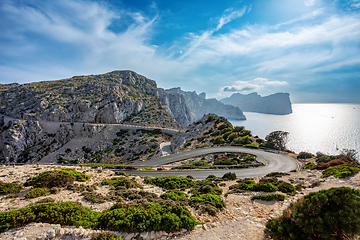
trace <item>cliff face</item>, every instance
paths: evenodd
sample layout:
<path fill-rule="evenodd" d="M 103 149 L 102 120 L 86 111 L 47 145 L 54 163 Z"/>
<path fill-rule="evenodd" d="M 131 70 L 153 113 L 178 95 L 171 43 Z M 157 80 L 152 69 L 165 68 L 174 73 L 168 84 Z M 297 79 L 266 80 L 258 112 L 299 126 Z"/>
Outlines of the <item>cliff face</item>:
<path fill-rule="evenodd" d="M 221 102 L 241 108 L 244 112 L 254 112 L 270 114 L 283 115 L 292 113 L 291 100 L 290 102 L 289 93 L 276 93 L 268 96 L 262 97 L 256 93 L 252 93 L 247 95 L 244 95 L 239 93 L 235 93 L 227 98 L 221 99 Z"/>
<path fill-rule="evenodd" d="M 162 104 L 181 126 L 185 127 L 209 113 L 214 113 L 220 116 L 231 119 L 243 120 L 246 119 L 243 113 L 240 108 L 224 104 L 220 102 L 215 99 L 206 99 L 204 92 L 197 96 L 196 92 L 189 92 L 183 91 L 179 88 L 174 88 L 166 90 L 159 88 L 158 91 L 160 100 Z"/>
<path fill-rule="evenodd" d="M 157 87 L 156 82 L 131 71 L 114 71 L 109 73 L 98 75 L 82 76 L 78 76 L 67 79 L 52 81 L 38 82 L 20 85 L 16 84 L 0 85 L 0 113 L 9 116 L 29 120 L 42 120 L 64 122 L 112 123 L 119 123 L 128 117 L 138 113 L 157 99 Z"/>

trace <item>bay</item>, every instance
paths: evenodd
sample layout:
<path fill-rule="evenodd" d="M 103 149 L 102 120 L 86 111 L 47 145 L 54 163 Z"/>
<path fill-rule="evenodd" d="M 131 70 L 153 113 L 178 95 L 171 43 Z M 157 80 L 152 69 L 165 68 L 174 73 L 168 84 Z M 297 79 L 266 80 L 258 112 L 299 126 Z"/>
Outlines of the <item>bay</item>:
<path fill-rule="evenodd" d="M 360 104 L 292 104 L 293 113 L 288 115 L 276 115 L 247 112 L 243 112 L 246 116 L 247 120 L 228 120 L 235 126 L 245 126 L 246 129 L 251 130 L 253 135 L 258 135 L 261 139 L 271 132 L 279 130 L 289 132 L 289 136 L 287 144 L 287 148 L 296 152 L 304 151 L 313 153 L 320 152 L 328 154 L 338 154 L 343 149 L 355 149 L 358 153 L 358 158 L 360 158 Z"/>

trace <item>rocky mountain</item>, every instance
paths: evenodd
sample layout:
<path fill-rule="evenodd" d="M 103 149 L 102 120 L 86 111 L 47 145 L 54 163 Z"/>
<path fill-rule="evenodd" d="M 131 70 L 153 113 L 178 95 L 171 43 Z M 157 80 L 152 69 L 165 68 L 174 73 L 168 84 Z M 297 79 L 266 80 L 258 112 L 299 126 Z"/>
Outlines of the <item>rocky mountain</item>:
<path fill-rule="evenodd" d="M 156 82 L 138 74 L 132 71 L 115 71 L 104 74 L 85 76 L 77 76 L 63 80 L 51 81 L 37 82 L 25 84 L 0 84 L 0 113 L 9 116 L 25 120 L 42 120 L 58 122 L 105 123 L 110 124 L 126 122 L 141 124 L 156 125 L 160 125 L 164 127 L 179 127 L 161 106 L 158 96 Z M 138 119 L 133 119 L 137 114 L 145 115 L 139 118 L 147 120 L 143 123 Z"/>
<path fill-rule="evenodd" d="M 214 113 L 220 116 L 231 119 L 242 120 L 246 119 L 243 113 L 240 108 L 224 104 L 220 102 L 215 99 L 206 99 L 205 93 L 201 93 L 199 96 L 196 92 L 191 92 L 183 91 L 179 88 L 174 88 L 166 90 L 159 88 L 158 91 L 160 100 L 162 104 L 181 126 L 185 127 L 197 120 L 203 117 L 203 115 L 210 113 Z"/>
<path fill-rule="evenodd" d="M 277 93 L 267 96 L 263 97 L 256 93 L 252 93 L 247 95 L 244 95 L 239 93 L 235 93 L 229 97 L 219 100 L 223 103 L 238 107 L 246 112 L 254 112 L 270 114 L 283 115 L 292 113 L 292 108 L 289 93 Z"/>

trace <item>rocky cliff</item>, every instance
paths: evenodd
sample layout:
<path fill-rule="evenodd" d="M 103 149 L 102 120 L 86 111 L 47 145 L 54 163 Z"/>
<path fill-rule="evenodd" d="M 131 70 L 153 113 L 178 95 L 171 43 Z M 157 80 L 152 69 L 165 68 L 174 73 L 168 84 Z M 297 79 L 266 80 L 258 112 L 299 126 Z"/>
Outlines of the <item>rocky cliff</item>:
<path fill-rule="evenodd" d="M 227 98 L 221 99 L 222 103 L 231 105 L 236 106 L 246 112 L 254 112 L 270 114 L 283 115 L 292 113 L 292 108 L 289 93 L 277 93 L 267 96 L 263 97 L 256 93 L 252 93 L 247 95 L 244 95 L 239 93 L 235 93 Z"/>
<path fill-rule="evenodd" d="M 174 88 L 166 90 L 159 88 L 158 90 L 160 99 L 162 104 L 181 126 L 185 127 L 209 113 L 214 113 L 220 116 L 231 119 L 244 120 L 246 119 L 242 111 L 237 107 L 226 105 L 220 102 L 215 99 L 206 99 L 205 93 L 201 93 L 199 96 L 196 92 L 189 92 L 183 91 L 179 88 Z"/>
<path fill-rule="evenodd" d="M 67 79 L 52 81 L 37 82 L 26 84 L 14 84 L 0 85 L 0 113 L 9 116 L 26 120 L 43 120 L 59 122 L 109 123 L 120 123 L 148 109 L 153 108 L 158 110 L 163 113 L 163 118 L 171 122 L 172 118 L 166 117 L 166 112 L 162 110 L 158 97 L 156 82 L 131 71 L 115 71 L 108 73 L 99 75 L 81 76 L 77 76 Z M 160 122 L 154 120 L 153 123 Z"/>

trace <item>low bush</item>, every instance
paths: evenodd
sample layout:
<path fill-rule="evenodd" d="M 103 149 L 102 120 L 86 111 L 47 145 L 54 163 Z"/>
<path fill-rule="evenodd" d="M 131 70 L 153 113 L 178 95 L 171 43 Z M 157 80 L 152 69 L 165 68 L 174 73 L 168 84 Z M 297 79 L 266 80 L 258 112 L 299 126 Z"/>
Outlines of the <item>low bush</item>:
<path fill-rule="evenodd" d="M 282 183 L 278 185 L 277 184 L 277 188 L 280 189 L 278 190 L 284 193 L 291 193 L 296 192 L 296 190 L 294 186 L 292 184 L 284 182 L 285 183 Z"/>
<path fill-rule="evenodd" d="M 8 183 L 4 183 L 0 182 L 0 194 L 6 194 L 4 195 L 10 194 L 14 194 L 18 193 L 23 189 L 23 185 L 20 184 L 16 182 Z"/>
<path fill-rule="evenodd" d="M 227 172 L 229 173 L 225 173 L 222 177 L 223 180 L 235 180 L 237 178 L 235 173 Z"/>
<path fill-rule="evenodd" d="M 360 191 L 345 187 L 333 188 L 311 193 L 298 200 L 295 204 L 291 204 L 289 208 L 285 210 L 283 214 L 280 218 L 268 220 L 265 231 L 273 239 L 297 240 L 310 239 L 350 239 L 360 233 Z"/>
<path fill-rule="evenodd" d="M 252 180 L 247 180 L 244 182 L 242 182 L 229 187 L 230 190 L 234 190 L 236 189 L 241 190 L 254 191 L 273 192 L 278 191 L 278 188 L 273 184 L 268 182 L 264 183 L 256 183 Z"/>
<path fill-rule="evenodd" d="M 184 228 L 190 230 L 194 228 L 197 223 L 193 216 L 185 208 L 169 203 L 164 205 L 148 203 L 146 204 L 138 204 L 130 205 L 116 204 L 109 209 L 102 212 L 93 211 L 89 208 L 83 206 L 79 203 L 73 202 L 62 202 L 58 203 L 39 203 L 23 208 L 4 212 L 0 212 L 0 233 L 8 229 L 23 226 L 31 222 L 58 224 L 72 226 L 97 229 L 131 232 L 156 231 L 165 231 L 169 232 L 178 231 Z"/>
<path fill-rule="evenodd" d="M 308 159 L 313 157 L 314 156 L 310 153 L 304 152 L 300 152 L 297 157 L 297 159 Z"/>
<path fill-rule="evenodd" d="M 31 186 L 39 188 L 47 188 L 49 189 L 53 187 L 66 187 L 71 184 L 75 181 L 75 177 L 70 173 L 63 171 L 53 170 L 55 171 L 48 171 L 41 173 L 34 177 L 30 178 L 26 181 L 24 185 L 27 186 Z"/>
<path fill-rule="evenodd" d="M 235 160 L 231 159 L 229 159 L 225 156 L 223 156 L 216 158 L 214 161 L 214 165 L 236 165 L 239 163 Z"/>
<path fill-rule="evenodd" d="M 92 237 L 90 240 L 122 240 L 122 238 L 115 234 L 107 232 L 103 232 L 98 234 L 97 235 Z"/>
<path fill-rule="evenodd" d="M 332 167 L 330 167 L 323 171 L 322 176 L 322 178 L 328 177 L 332 175 L 335 177 L 340 178 L 342 178 L 347 177 L 359 172 L 360 171 L 360 167 L 354 165 L 350 165 L 346 164 L 344 165 L 340 165 Z"/>
<path fill-rule="evenodd" d="M 91 209 L 87 207 L 83 207 L 80 203 L 72 202 L 63 202 L 59 203 L 40 203 L 36 204 L 23 208 L 4 212 L 0 212 L 0 233 L 8 229 L 22 226 L 27 224 L 31 222 L 46 223 L 66 225 L 77 226 L 77 227 L 82 226 L 85 228 L 96 228 L 97 223 L 97 219 L 101 213 L 90 210 Z"/>
<path fill-rule="evenodd" d="M 315 168 L 316 164 L 312 162 L 307 162 L 309 163 L 305 164 L 303 168 L 306 169 L 310 169 L 311 170 Z"/>
<path fill-rule="evenodd" d="M 49 191 L 47 189 L 41 188 L 34 188 L 30 190 L 25 196 L 25 198 L 29 199 L 34 198 L 41 197 L 39 196 L 44 196 L 49 194 Z"/>
<path fill-rule="evenodd" d="M 186 210 L 182 207 L 169 203 L 165 205 L 148 203 L 146 204 L 139 204 L 129 205 L 117 204 L 102 213 L 98 220 L 100 228 L 116 231 L 136 232 L 151 231 L 162 231 L 172 232 L 181 230 L 182 228 L 189 230 L 193 229 L 197 223 L 194 217 Z"/>
<path fill-rule="evenodd" d="M 142 188 L 142 186 L 135 181 L 135 180 L 124 177 L 115 177 L 115 178 L 103 180 L 101 183 L 101 185 L 109 185 L 115 187 L 115 188 L 124 187 L 127 189 L 132 188 Z"/>
<path fill-rule="evenodd" d="M 190 197 L 189 202 L 194 206 L 200 206 L 196 204 L 199 203 L 205 204 L 207 203 L 212 205 L 218 209 L 222 209 L 226 207 L 224 200 L 220 197 L 216 195 L 210 194 L 202 194 L 204 195 L 199 195 Z"/>
<path fill-rule="evenodd" d="M 165 177 L 161 177 L 149 178 L 145 179 L 145 183 L 150 184 L 152 184 L 161 187 L 165 189 L 186 189 L 191 187 L 197 184 L 197 182 L 190 178 L 186 177 L 187 178 L 182 177 L 170 176 L 163 176 Z"/>
<path fill-rule="evenodd" d="M 259 195 L 255 195 L 251 197 L 251 200 L 260 199 L 258 200 L 270 201 L 274 200 L 283 201 L 285 200 L 285 195 L 279 194 L 263 194 Z"/>
<path fill-rule="evenodd" d="M 192 144 L 191 140 L 190 142 L 188 142 L 184 144 L 184 148 L 185 148 L 191 145 Z"/>
<path fill-rule="evenodd" d="M 88 181 L 90 178 L 90 176 L 80 172 L 76 171 L 72 169 L 63 169 L 58 171 L 63 172 L 65 172 L 71 174 L 75 179 L 75 181 L 84 182 Z"/>
<path fill-rule="evenodd" d="M 214 183 L 207 181 L 199 181 L 196 185 L 192 187 L 191 193 L 194 195 L 203 194 L 211 194 L 218 195 L 222 194 L 222 189 L 215 183 Z"/>
<path fill-rule="evenodd" d="M 284 176 L 289 175 L 289 173 L 279 172 L 274 172 L 267 174 L 266 177 L 280 177 Z"/>
<path fill-rule="evenodd" d="M 210 147 L 209 144 L 205 143 L 203 144 L 197 145 L 196 148 L 197 149 Z"/>
<path fill-rule="evenodd" d="M 188 199 L 188 195 L 185 193 L 181 191 L 177 190 L 174 190 L 170 191 L 159 196 L 163 199 L 170 199 L 174 201 L 187 201 Z"/>
<path fill-rule="evenodd" d="M 86 191 L 91 192 L 97 189 L 97 186 L 95 185 L 89 185 L 77 184 L 73 184 L 68 186 L 67 185 L 67 189 L 72 190 L 72 191 L 81 193 Z"/>

